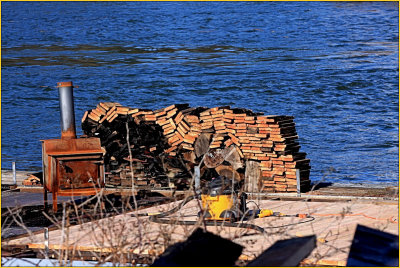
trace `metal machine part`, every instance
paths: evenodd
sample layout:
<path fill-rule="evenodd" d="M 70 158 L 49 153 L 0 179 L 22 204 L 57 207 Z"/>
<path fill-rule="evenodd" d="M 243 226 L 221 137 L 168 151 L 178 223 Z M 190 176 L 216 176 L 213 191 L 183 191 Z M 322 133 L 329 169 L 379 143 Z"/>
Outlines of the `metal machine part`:
<path fill-rule="evenodd" d="M 223 176 L 219 176 L 208 183 L 208 186 L 203 189 L 201 196 L 201 201 L 202 207 L 204 211 L 204 218 L 207 220 L 226 220 L 232 222 L 236 221 L 242 217 L 246 209 L 242 209 L 246 206 L 245 202 L 246 198 L 240 198 L 239 195 L 240 187 L 241 189 L 240 183 L 234 180 L 228 179 Z"/>
<path fill-rule="evenodd" d="M 59 90 L 59 94 L 61 118 L 61 139 L 56 139 L 42 140 L 42 157 L 43 173 L 44 195 L 45 206 L 47 206 L 47 192 L 51 192 L 53 201 L 53 210 L 57 212 L 57 196 L 78 196 L 95 195 L 104 184 L 104 172 L 103 153 L 99 138 L 76 138 L 74 109 L 73 92 L 73 86 L 72 82 L 61 82 L 56 84 Z"/>
<path fill-rule="evenodd" d="M 241 191 L 243 181 L 237 181 L 233 179 L 228 179 L 223 176 L 219 176 L 208 183 L 207 187 L 202 189 L 201 199 L 201 203 L 204 215 L 204 219 L 209 220 L 221 220 L 233 222 L 243 219 L 254 218 L 260 218 L 272 216 L 279 216 L 282 214 L 268 209 L 249 210 L 247 207 L 247 194 Z M 201 211 L 198 215 L 201 216 Z"/>

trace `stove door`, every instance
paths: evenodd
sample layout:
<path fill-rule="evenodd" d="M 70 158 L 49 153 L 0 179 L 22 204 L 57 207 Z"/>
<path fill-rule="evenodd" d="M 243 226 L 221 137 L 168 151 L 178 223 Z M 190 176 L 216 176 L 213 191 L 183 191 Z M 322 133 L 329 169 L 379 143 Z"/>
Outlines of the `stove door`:
<path fill-rule="evenodd" d="M 73 189 L 95 187 L 101 187 L 103 181 L 100 170 L 101 168 L 101 163 L 100 159 L 75 159 L 74 160 L 72 156 L 70 159 L 63 158 L 57 160 L 57 178 L 59 178 L 59 190 L 68 189 Z"/>

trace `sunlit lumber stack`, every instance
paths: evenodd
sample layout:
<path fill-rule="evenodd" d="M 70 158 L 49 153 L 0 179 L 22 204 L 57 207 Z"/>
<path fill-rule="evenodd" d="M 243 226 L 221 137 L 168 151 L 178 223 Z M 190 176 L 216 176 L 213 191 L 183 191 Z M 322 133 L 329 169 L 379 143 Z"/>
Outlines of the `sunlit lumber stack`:
<path fill-rule="evenodd" d="M 292 192 L 297 190 L 297 173 L 303 191 L 309 188 L 310 160 L 306 158 L 306 153 L 299 152 L 300 147 L 293 117 L 266 115 L 255 113 L 248 109 L 232 108 L 228 106 L 211 108 L 201 107 L 191 108 L 186 104 L 176 104 L 155 111 L 143 109 L 126 107 L 118 103 L 101 103 L 94 109 L 87 111 L 82 119 L 82 127 L 86 136 L 99 136 L 106 153 L 105 164 L 110 183 L 128 184 L 132 166 L 135 184 L 168 187 L 189 187 L 193 167 L 202 163 L 201 170 L 202 179 L 206 180 L 218 175 L 234 176 L 238 179 L 244 179 L 246 172 L 246 163 L 252 161 L 257 162 L 259 178 L 254 178 L 259 186 L 258 190 L 268 192 Z M 129 139 L 126 138 L 129 131 Z"/>

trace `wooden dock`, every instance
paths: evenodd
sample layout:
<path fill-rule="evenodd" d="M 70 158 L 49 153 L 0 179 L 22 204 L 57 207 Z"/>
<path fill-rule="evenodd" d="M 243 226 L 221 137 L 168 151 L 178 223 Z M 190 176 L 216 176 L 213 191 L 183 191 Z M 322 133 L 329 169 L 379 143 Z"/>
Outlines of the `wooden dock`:
<path fill-rule="evenodd" d="M 394 234 L 398 236 L 398 202 L 389 202 L 369 200 L 356 200 L 349 202 L 315 202 L 295 201 L 253 200 L 262 208 L 266 208 L 290 215 L 301 213 L 313 215 L 314 220 L 291 217 L 269 217 L 251 220 L 251 222 L 264 228 L 267 232 L 262 234 L 250 229 L 215 226 L 202 226 L 207 230 L 244 246 L 240 260 L 252 260 L 278 240 L 315 234 L 318 240 L 316 249 L 304 260 L 304 264 L 339 266 L 345 266 L 349 249 L 357 224 L 363 225 Z M 201 222 L 196 226 L 185 226 L 174 224 L 161 224 L 150 222 L 148 217 L 132 217 L 133 212 L 73 226 L 65 226 L 49 232 L 49 249 L 59 251 L 64 257 L 73 258 L 79 258 L 79 254 L 89 253 L 96 259 L 102 256 L 103 260 L 114 261 L 130 261 L 128 256 L 140 256 L 148 258 L 154 258 L 163 252 L 169 245 L 186 239 L 196 227 L 202 227 Z M 43 233 L 2 242 L 2 247 L 27 247 L 34 250 L 43 250 L 46 244 Z M 192 200 L 179 211 L 170 217 L 174 220 L 196 220 L 199 207 L 197 200 Z M 153 212 L 166 211 L 177 205 L 180 201 L 139 211 L 140 212 Z M 251 201 L 249 207 L 256 206 Z"/>

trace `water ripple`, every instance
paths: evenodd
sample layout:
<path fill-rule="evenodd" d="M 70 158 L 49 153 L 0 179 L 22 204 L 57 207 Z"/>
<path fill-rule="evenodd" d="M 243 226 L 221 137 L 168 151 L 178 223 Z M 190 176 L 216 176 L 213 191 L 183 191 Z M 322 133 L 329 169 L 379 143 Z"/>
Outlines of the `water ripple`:
<path fill-rule="evenodd" d="M 398 2 L 139 2 L 31 2 L 9 1 L 2 4 L 2 168 L 9 168 L 15 159 L 22 169 L 41 168 L 41 156 L 40 139 L 59 138 L 60 128 L 56 82 L 72 80 L 81 87 L 75 89 L 75 105 L 77 121 L 87 109 L 93 109 L 99 101 L 117 101 L 125 105 L 154 109 L 165 107 L 173 103 L 189 103 L 193 106 L 213 106 L 226 105 L 244 107 L 268 114 L 281 114 L 294 115 L 302 149 L 308 153 L 312 166 L 311 179 L 315 181 L 325 178 L 333 182 L 398 183 Z"/>

